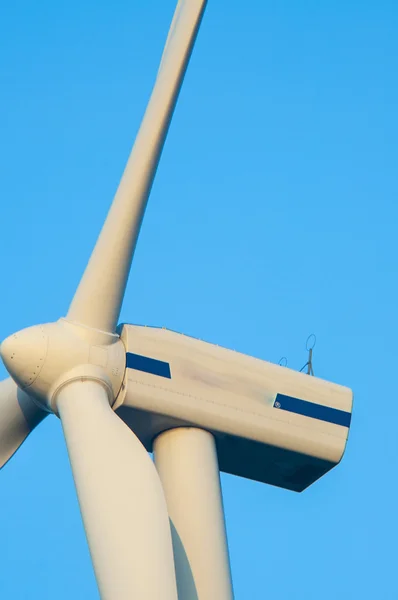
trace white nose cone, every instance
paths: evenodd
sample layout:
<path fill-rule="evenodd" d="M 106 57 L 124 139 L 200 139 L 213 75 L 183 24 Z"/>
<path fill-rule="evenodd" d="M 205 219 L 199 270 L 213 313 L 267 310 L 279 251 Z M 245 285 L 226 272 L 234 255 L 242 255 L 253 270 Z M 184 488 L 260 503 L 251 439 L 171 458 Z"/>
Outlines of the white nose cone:
<path fill-rule="evenodd" d="M 21 388 L 26 388 L 33 384 L 42 369 L 47 353 L 48 339 L 44 327 L 39 325 L 25 329 L 6 338 L 2 343 L 0 349 L 0 353 L 3 361 L 10 375 Z"/>

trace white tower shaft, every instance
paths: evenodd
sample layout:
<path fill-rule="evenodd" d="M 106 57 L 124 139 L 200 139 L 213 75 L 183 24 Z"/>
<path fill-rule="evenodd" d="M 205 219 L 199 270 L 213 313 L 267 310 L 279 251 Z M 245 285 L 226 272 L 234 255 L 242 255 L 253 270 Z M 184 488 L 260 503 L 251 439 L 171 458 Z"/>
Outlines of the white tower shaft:
<path fill-rule="evenodd" d="M 172 530 L 174 557 L 179 598 L 183 600 L 233 600 L 233 595 L 218 463 L 214 437 L 208 432 L 195 428 L 179 428 L 162 433 L 154 442 L 155 463 L 158 470 L 165 494 Z"/>

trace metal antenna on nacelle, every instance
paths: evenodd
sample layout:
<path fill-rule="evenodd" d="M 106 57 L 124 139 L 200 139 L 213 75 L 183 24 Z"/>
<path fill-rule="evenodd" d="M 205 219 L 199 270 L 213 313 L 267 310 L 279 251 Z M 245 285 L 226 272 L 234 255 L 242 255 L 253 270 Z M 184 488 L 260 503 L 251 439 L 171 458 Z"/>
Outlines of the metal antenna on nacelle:
<path fill-rule="evenodd" d="M 313 365 L 312 361 L 313 355 L 313 350 L 316 344 L 316 338 L 315 334 L 311 334 L 307 339 L 306 344 L 306 348 L 309 354 L 308 355 L 308 360 L 306 364 L 300 370 L 300 372 L 303 372 L 306 367 L 307 369 L 307 374 L 313 376 L 314 376 Z"/>

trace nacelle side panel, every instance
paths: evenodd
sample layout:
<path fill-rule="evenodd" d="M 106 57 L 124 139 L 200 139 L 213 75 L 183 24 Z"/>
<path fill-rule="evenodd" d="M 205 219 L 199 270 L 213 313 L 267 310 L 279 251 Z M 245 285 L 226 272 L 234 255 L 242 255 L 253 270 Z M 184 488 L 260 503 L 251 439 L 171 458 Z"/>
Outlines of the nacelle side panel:
<path fill-rule="evenodd" d="M 181 426 L 196 426 L 213 432 L 216 438 L 220 470 L 286 488 L 301 491 L 338 463 L 342 458 L 348 435 L 352 406 L 352 392 L 347 388 L 334 384 L 165 329 L 128 325 L 122 327 L 122 338 L 127 350 L 127 366 L 123 392 L 117 402 L 117 412 L 151 452 L 154 437 L 164 430 Z"/>

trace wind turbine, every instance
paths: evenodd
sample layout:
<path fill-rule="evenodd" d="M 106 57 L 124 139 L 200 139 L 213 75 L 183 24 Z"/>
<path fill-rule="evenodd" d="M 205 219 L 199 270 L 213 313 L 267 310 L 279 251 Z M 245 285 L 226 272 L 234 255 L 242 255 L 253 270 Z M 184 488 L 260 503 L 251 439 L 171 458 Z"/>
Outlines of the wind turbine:
<path fill-rule="evenodd" d="M 0 383 L 0 466 L 4 465 L 34 428 L 51 412 L 61 419 L 82 516 L 101 598 L 105 600 L 149 599 L 176 600 L 226 600 L 233 597 L 218 469 L 300 492 L 341 461 L 348 435 L 352 405 L 351 390 L 164 329 L 117 324 L 139 231 L 164 142 L 207 0 L 179 0 L 166 42 L 153 92 L 121 181 L 102 230 L 66 316 L 56 322 L 27 328 L 5 339 L 1 346 L 1 357 L 11 377 Z M 156 468 L 147 454 L 154 450 Z"/>

